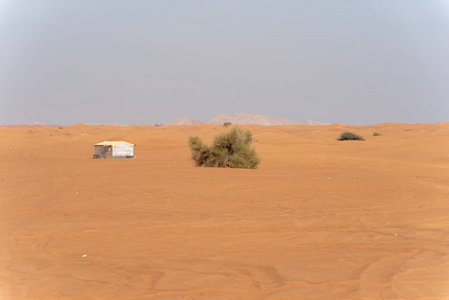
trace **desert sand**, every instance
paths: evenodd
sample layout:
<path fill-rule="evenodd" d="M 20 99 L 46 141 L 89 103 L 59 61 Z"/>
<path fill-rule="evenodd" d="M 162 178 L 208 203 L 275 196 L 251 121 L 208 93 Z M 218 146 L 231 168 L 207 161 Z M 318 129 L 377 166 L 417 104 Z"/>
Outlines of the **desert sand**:
<path fill-rule="evenodd" d="M 449 299 L 449 122 L 429 125 L 388 123 L 370 126 L 331 125 L 325 126 L 240 126 L 252 130 L 257 141 L 254 145 L 263 160 L 258 170 L 204 168 L 194 167 L 187 144 L 188 136 L 198 134 L 209 143 L 215 134 L 229 129 L 218 125 L 166 126 L 87 126 L 82 124 L 68 127 L 0 127 L 0 299 L 90 300 L 115 299 Z M 94 144 L 105 140 L 123 140 L 136 144 L 135 159 L 93 160 Z M 366 141 L 335 141 L 344 130 L 364 136 Z M 382 136 L 372 137 L 373 132 L 380 132 Z"/>

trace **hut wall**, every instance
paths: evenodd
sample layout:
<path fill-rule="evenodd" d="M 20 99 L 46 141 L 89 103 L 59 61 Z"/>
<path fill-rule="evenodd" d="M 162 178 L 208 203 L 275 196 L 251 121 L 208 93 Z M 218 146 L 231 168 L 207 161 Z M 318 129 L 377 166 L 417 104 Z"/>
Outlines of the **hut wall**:
<path fill-rule="evenodd" d="M 123 143 L 121 144 L 120 144 L 113 146 L 113 149 L 112 154 L 113 158 L 133 158 L 134 154 L 134 147 L 135 146 Z"/>
<path fill-rule="evenodd" d="M 95 145 L 95 156 L 100 156 L 101 154 L 101 150 L 102 146 L 99 145 Z"/>

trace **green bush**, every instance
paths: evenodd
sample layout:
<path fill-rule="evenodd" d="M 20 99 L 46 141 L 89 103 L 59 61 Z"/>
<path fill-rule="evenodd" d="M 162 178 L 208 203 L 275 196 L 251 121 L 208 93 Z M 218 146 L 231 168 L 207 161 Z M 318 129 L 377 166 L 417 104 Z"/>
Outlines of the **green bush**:
<path fill-rule="evenodd" d="M 240 168 L 255 169 L 261 161 L 255 149 L 250 146 L 253 141 L 253 136 L 250 130 L 244 131 L 236 126 L 229 131 L 216 136 L 213 143 L 210 147 L 203 143 L 202 139 L 198 136 L 190 136 L 188 143 L 192 153 L 192 158 L 195 162 L 197 166 L 212 167 L 221 167 Z"/>
<path fill-rule="evenodd" d="M 222 125 L 225 127 L 228 127 L 233 124 L 230 122 L 226 122 Z"/>
<path fill-rule="evenodd" d="M 381 134 L 377 132 L 375 132 L 374 131 L 373 136 L 381 136 Z"/>
<path fill-rule="evenodd" d="M 342 133 L 339 138 L 337 138 L 338 141 L 353 140 L 359 140 L 364 141 L 363 137 L 360 136 L 350 132 L 344 132 L 346 133 Z"/>

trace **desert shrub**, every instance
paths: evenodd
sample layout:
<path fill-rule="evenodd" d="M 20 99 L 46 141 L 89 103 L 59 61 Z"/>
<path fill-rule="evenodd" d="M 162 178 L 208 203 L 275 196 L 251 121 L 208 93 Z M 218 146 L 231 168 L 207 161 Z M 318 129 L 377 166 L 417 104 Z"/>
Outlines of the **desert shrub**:
<path fill-rule="evenodd" d="M 226 122 L 224 123 L 223 124 L 224 127 L 228 127 L 233 124 L 230 122 Z"/>
<path fill-rule="evenodd" d="M 344 132 L 346 133 L 342 133 L 339 138 L 337 138 L 338 141 L 353 140 L 359 140 L 364 141 L 363 137 L 360 136 L 350 132 Z"/>
<path fill-rule="evenodd" d="M 59 126 L 59 129 L 63 129 L 63 127 L 61 126 Z"/>
<path fill-rule="evenodd" d="M 253 141 L 253 136 L 251 131 L 244 131 L 236 126 L 229 131 L 216 136 L 213 143 L 210 147 L 205 144 L 199 136 L 190 136 L 188 143 L 192 154 L 192 158 L 195 162 L 197 166 L 212 167 L 221 167 L 240 168 L 255 169 L 260 162 L 260 159 L 255 149 L 250 146 Z"/>
<path fill-rule="evenodd" d="M 160 124 L 156 123 L 154 126 L 158 127 L 163 125 L 161 124 L 163 123 L 158 123 Z"/>
<path fill-rule="evenodd" d="M 375 132 L 374 131 L 373 136 L 381 136 L 381 134 L 377 132 Z"/>

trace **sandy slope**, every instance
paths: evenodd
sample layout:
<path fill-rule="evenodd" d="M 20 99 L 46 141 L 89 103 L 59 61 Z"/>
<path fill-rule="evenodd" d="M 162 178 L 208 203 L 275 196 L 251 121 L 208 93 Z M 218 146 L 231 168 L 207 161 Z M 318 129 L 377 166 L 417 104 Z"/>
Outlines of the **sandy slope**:
<path fill-rule="evenodd" d="M 78 125 L 72 127 L 0 128 L 0 299 L 318 299 L 449 299 L 449 123 L 431 125 L 384 124 L 364 127 L 337 125 L 313 127 L 305 126 L 243 126 L 252 129 L 258 141 L 255 145 L 263 159 L 259 170 L 211 169 L 193 167 L 186 143 L 188 135 L 198 134 L 210 141 L 216 133 L 227 130 L 221 126 L 207 125 L 158 127 L 140 126 L 119 127 Z M 91 160 L 94 143 L 115 138 L 138 144 L 134 160 Z M 366 137 L 366 142 L 338 142 L 334 139 L 346 129 Z M 374 131 L 382 132 L 382 137 L 372 137 Z"/>

